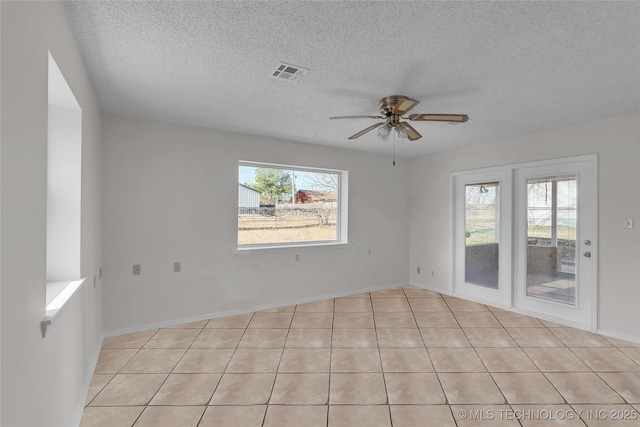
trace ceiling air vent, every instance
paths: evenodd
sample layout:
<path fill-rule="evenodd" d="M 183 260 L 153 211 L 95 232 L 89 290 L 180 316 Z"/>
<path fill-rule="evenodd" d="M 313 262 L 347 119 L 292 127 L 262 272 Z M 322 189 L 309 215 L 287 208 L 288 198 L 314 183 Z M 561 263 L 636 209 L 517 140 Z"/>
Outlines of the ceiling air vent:
<path fill-rule="evenodd" d="M 298 82 L 301 78 L 309 72 L 309 70 L 293 65 L 280 62 L 275 67 L 270 74 L 274 78 L 286 80 L 294 83 Z"/>

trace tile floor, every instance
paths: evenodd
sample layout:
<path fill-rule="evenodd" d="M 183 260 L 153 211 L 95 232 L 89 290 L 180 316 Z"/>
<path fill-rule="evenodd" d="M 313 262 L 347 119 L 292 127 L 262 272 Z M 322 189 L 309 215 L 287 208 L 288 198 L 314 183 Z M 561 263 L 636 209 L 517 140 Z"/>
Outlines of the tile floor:
<path fill-rule="evenodd" d="M 97 426 L 204 426 L 246 427 L 361 426 L 381 427 L 456 426 L 640 426 L 640 346 L 409 286 L 200 322 L 105 339 L 82 418 L 82 427 Z"/>

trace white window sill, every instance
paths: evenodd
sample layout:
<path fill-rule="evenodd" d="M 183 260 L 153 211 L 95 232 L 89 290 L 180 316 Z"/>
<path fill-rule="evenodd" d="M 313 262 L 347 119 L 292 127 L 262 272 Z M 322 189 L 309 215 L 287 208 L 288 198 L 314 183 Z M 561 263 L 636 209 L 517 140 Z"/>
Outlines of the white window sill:
<path fill-rule="evenodd" d="M 45 320 L 52 320 L 55 316 L 84 282 L 86 278 L 82 278 L 78 280 L 69 280 L 63 281 L 47 282 L 46 287 L 46 315 Z"/>
<path fill-rule="evenodd" d="M 234 250 L 234 254 L 248 254 L 246 255 L 269 253 L 291 252 L 308 251 L 334 249 L 344 249 L 352 246 L 352 243 L 334 242 L 323 243 L 321 242 L 297 244 L 276 244 L 267 246 L 263 245 L 257 246 L 249 246 L 239 247 Z"/>

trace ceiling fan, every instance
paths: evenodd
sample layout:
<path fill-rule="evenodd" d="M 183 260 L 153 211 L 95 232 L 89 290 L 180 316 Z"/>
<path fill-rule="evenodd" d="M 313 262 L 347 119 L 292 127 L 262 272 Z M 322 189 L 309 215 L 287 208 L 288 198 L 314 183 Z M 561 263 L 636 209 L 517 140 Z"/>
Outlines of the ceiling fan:
<path fill-rule="evenodd" d="M 406 122 L 402 122 L 399 120 L 422 121 L 440 121 L 452 123 L 462 123 L 468 121 L 468 116 L 463 114 L 412 114 L 405 117 L 404 115 L 421 102 L 402 95 L 394 95 L 382 98 L 379 102 L 381 116 L 342 116 L 330 117 L 330 119 L 356 119 L 360 118 L 383 119 L 386 121 L 372 125 L 349 137 L 348 139 L 355 139 L 365 134 L 374 129 L 378 128 L 378 136 L 383 139 L 387 140 L 394 128 L 399 138 L 407 138 L 412 141 L 423 137 L 413 126 Z"/>

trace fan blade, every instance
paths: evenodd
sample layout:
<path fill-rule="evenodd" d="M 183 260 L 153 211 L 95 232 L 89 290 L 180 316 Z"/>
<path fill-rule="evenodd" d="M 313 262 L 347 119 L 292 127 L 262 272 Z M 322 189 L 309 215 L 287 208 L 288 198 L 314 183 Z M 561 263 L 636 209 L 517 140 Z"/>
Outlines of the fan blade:
<path fill-rule="evenodd" d="M 405 122 L 404 123 L 405 126 L 409 131 L 407 138 L 411 141 L 413 141 L 421 138 L 422 136 L 418 131 L 409 124 Z"/>
<path fill-rule="evenodd" d="M 349 119 L 368 118 L 379 119 L 383 119 L 386 117 L 380 116 L 335 116 L 333 117 L 328 118 L 331 119 Z"/>
<path fill-rule="evenodd" d="M 375 124 L 349 137 L 348 139 L 355 139 L 374 129 L 383 125 L 385 124 L 383 123 L 377 123 L 379 124 Z"/>
<path fill-rule="evenodd" d="M 460 123 L 468 121 L 468 116 L 463 114 L 412 114 L 406 118 L 413 121 L 433 121 L 456 122 L 460 122 Z"/>
<path fill-rule="evenodd" d="M 403 115 L 410 110 L 420 103 L 420 101 L 405 97 L 401 98 L 403 99 L 398 100 L 397 104 L 394 106 L 393 111 L 394 114 Z"/>

